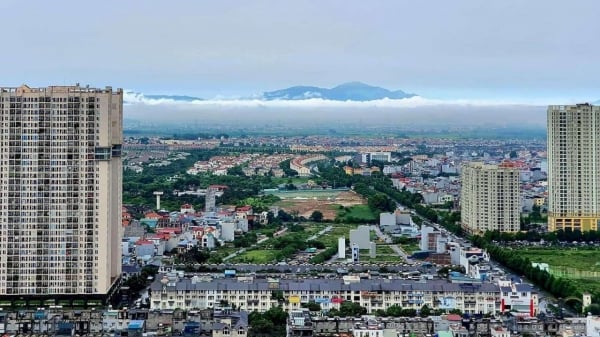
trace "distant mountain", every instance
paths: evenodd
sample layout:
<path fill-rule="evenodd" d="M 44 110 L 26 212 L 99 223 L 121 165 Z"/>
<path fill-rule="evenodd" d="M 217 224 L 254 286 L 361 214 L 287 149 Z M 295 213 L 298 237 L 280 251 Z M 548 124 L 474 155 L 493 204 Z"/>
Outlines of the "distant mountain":
<path fill-rule="evenodd" d="M 408 98 L 416 96 L 415 94 L 406 93 L 400 90 L 393 91 L 383 88 L 369 85 L 359 82 L 348 82 L 330 89 L 311 86 L 296 86 L 284 89 L 263 93 L 263 99 L 268 100 L 301 100 L 315 98 L 320 98 L 328 100 L 343 101 L 368 101 L 382 99 L 386 98 L 391 99 L 399 99 Z"/>
<path fill-rule="evenodd" d="M 144 98 L 148 99 L 161 100 L 170 100 L 184 102 L 191 102 L 193 101 L 204 100 L 201 98 L 191 96 L 179 95 L 163 95 L 157 94 L 155 95 L 144 95 Z"/>

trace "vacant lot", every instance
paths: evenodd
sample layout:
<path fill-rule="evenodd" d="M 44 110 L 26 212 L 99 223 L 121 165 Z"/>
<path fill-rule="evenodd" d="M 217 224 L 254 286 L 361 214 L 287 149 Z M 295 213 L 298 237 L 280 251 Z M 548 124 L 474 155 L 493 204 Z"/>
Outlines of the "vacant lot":
<path fill-rule="evenodd" d="M 519 255 L 529 258 L 531 262 L 542 263 L 547 263 L 550 269 L 550 273 L 557 277 L 567 278 L 582 292 L 600 293 L 600 250 L 595 248 L 590 249 L 584 248 L 545 248 L 521 248 L 516 250 Z"/>
<path fill-rule="evenodd" d="M 362 205 L 367 202 L 359 195 L 352 191 L 320 190 L 296 191 L 274 192 L 270 193 L 282 198 L 275 205 L 280 207 L 288 213 L 295 213 L 306 218 L 310 217 L 313 211 L 318 210 L 323 214 L 324 219 L 335 219 L 341 206 L 344 207 L 351 207 L 357 205 Z"/>
<path fill-rule="evenodd" d="M 275 250 L 256 249 L 258 250 L 249 250 L 233 258 L 227 262 L 236 263 L 241 263 L 262 264 L 269 263 L 275 261 Z"/>
<path fill-rule="evenodd" d="M 375 215 L 367 205 L 354 205 L 356 206 L 346 207 L 343 209 L 339 209 L 337 215 L 341 222 L 349 222 L 354 223 L 358 222 L 371 223 L 378 221 L 377 217 Z"/>
<path fill-rule="evenodd" d="M 600 272 L 600 250 L 596 249 L 572 248 L 521 248 L 517 249 L 519 255 L 529 258 L 531 262 L 546 263 L 550 266 L 552 273 L 553 269 L 558 270 L 565 268 L 570 268 L 574 270 L 596 272 Z M 577 275 L 573 275 L 575 279 Z"/>

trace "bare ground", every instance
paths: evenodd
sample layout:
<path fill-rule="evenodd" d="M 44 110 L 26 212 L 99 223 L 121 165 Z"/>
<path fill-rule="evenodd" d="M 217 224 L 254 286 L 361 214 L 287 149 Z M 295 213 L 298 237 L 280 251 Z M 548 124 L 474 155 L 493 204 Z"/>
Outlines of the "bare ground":
<path fill-rule="evenodd" d="M 363 204 L 367 202 L 359 195 L 352 191 L 344 191 L 346 192 L 341 192 L 334 198 L 327 200 L 305 199 L 287 199 L 281 202 L 280 207 L 289 213 L 297 212 L 301 216 L 308 218 L 310 217 L 313 211 L 318 210 L 323 214 L 323 219 L 335 219 L 340 205 L 346 207 Z"/>

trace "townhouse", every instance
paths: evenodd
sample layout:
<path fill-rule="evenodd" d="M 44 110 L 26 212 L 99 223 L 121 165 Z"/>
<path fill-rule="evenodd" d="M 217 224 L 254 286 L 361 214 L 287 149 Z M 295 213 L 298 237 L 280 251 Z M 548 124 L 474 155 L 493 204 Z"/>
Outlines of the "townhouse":
<path fill-rule="evenodd" d="M 366 308 L 370 314 L 379 309 L 384 309 L 396 304 L 403 308 L 418 309 L 425 305 L 432 309 L 457 309 L 469 313 L 493 313 L 501 310 L 501 293 L 498 285 L 487 283 L 475 284 L 453 283 L 446 280 L 436 280 L 418 281 L 398 279 L 362 279 L 349 277 L 341 279 L 259 279 L 251 277 L 242 277 L 235 279 L 228 279 L 194 276 L 190 278 L 180 278 L 175 274 L 157 276 L 151 287 L 150 305 L 152 309 L 166 310 L 178 308 L 183 310 L 213 308 L 225 302 L 243 310 L 263 312 L 273 307 L 281 305 L 286 310 L 300 309 L 303 303 L 314 302 L 320 304 L 323 311 L 337 308 L 345 301 L 355 302 Z"/>

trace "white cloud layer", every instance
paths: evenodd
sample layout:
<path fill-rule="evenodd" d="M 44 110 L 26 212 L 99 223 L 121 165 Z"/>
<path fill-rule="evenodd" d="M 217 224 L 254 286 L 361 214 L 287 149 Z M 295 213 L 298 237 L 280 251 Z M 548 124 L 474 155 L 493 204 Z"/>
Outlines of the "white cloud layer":
<path fill-rule="evenodd" d="M 183 105 L 208 107 L 249 108 L 340 108 L 410 108 L 453 105 L 454 106 L 473 106 L 477 107 L 494 106 L 519 105 L 544 106 L 551 104 L 560 104 L 575 103 L 557 99 L 552 101 L 539 99 L 529 100 L 492 100 L 470 99 L 460 99 L 446 100 L 425 98 L 420 96 L 402 99 L 383 99 L 367 101 L 339 101 L 316 98 L 310 98 L 302 100 L 265 100 L 256 98 L 240 99 L 230 99 L 220 98 L 204 100 L 184 101 L 167 98 L 159 98 L 147 97 L 143 94 L 130 91 L 126 91 L 124 95 L 125 104 L 136 105 L 149 105 L 154 106 L 159 105 Z"/>

